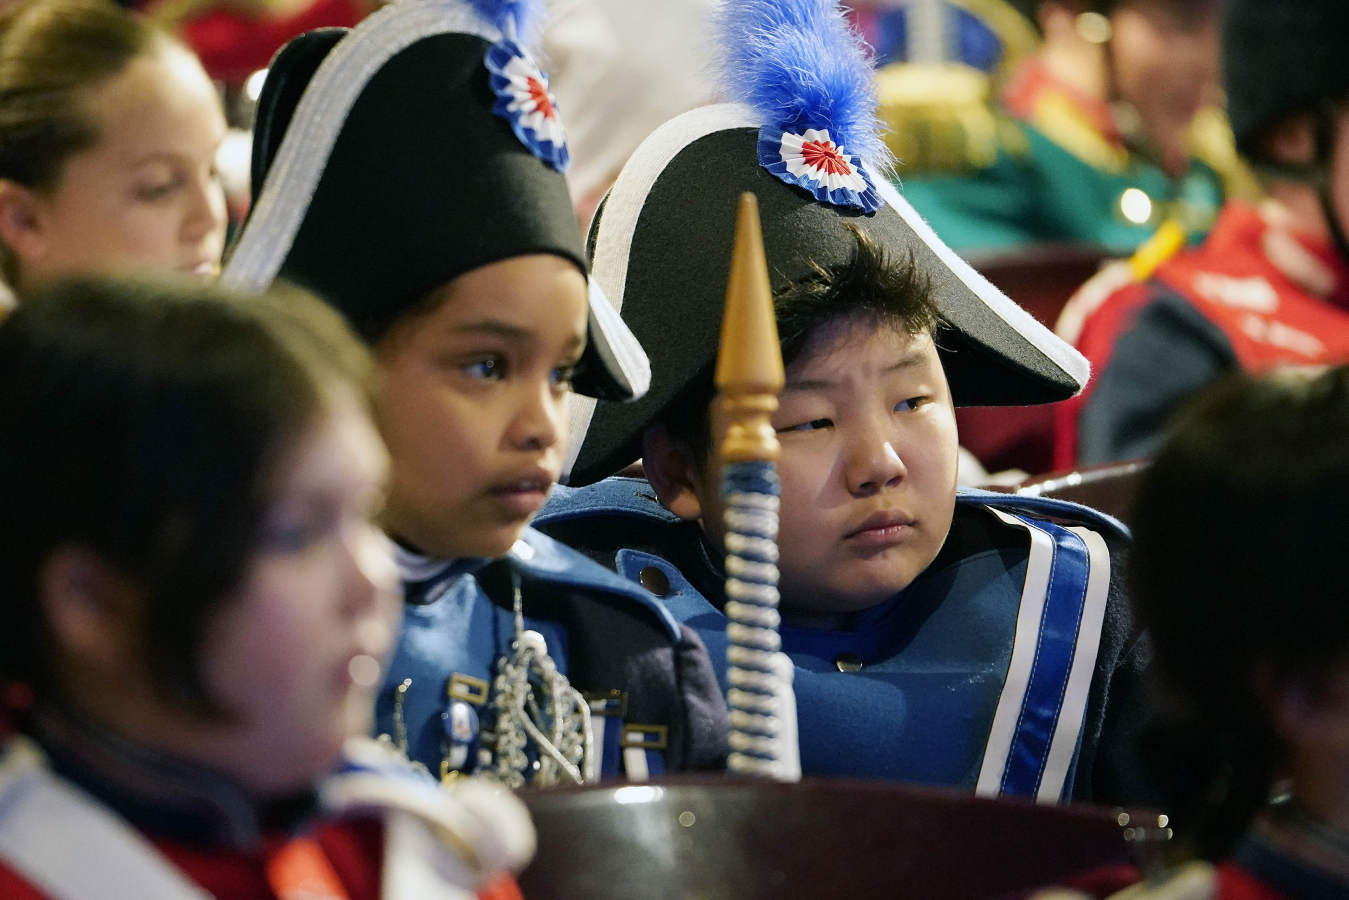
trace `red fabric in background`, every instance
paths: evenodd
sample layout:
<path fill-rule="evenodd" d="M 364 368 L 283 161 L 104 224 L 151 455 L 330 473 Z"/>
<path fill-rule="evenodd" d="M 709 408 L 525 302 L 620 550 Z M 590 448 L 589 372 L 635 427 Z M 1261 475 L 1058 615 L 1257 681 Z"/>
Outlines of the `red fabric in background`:
<path fill-rule="evenodd" d="M 210 76 L 230 86 L 240 85 L 253 72 L 266 67 L 277 50 L 291 38 L 307 30 L 328 26 L 352 27 L 366 15 L 368 7 L 357 0 L 314 0 L 304 11 L 284 17 L 248 16 L 230 10 L 216 9 L 189 19 L 180 26 L 180 34 L 198 55 Z"/>

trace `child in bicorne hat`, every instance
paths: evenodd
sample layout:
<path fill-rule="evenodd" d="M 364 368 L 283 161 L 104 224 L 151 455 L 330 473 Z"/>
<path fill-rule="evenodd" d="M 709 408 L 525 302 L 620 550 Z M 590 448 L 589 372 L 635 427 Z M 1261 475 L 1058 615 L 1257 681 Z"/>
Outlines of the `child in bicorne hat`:
<path fill-rule="evenodd" d="M 704 647 L 645 591 L 527 527 L 559 474 L 566 437 L 564 401 L 572 390 L 620 402 L 644 392 L 650 374 L 645 355 L 589 277 L 562 171 L 568 160 L 565 137 L 545 79 L 526 52 L 536 11 L 527 3 L 409 0 L 379 11 L 353 30 L 321 30 L 296 38 L 275 59 L 260 104 L 253 166 L 257 201 L 224 278 L 253 289 L 282 277 L 312 287 L 342 311 L 374 348 L 379 370 L 378 418 L 394 462 L 383 526 L 396 545 L 406 600 L 405 628 L 378 704 L 378 729 L 439 777 L 488 771 L 510 784 L 565 782 L 722 766 L 725 750 L 725 712 Z"/>
<path fill-rule="evenodd" d="M 780 439 L 781 522 L 778 540 L 783 650 L 793 659 L 803 774 L 890 778 L 1056 802 L 1072 798 L 1139 800 L 1143 792 L 1127 753 L 1146 651 L 1116 587 L 1124 528 L 1108 517 L 1072 504 L 957 490 L 955 404 L 1032 404 L 1061 399 L 1079 390 L 1088 373 L 1082 359 L 953 255 L 892 188 L 881 169 L 869 70 L 838 10 L 823 0 L 727 3 L 721 26 L 732 56 L 727 80 L 746 102 L 705 107 L 666 122 L 635 151 L 591 225 L 592 271 L 637 337 L 653 351 L 652 389 L 635 404 L 579 403 L 565 480 L 586 486 L 642 457 L 648 482 L 616 477 L 553 497 L 538 525 L 643 584 L 669 584 L 662 598 L 674 614 L 701 634 L 724 677 L 726 649 L 719 480 L 707 408 L 737 195 L 750 190 L 757 196 L 788 378 L 772 423 Z"/>

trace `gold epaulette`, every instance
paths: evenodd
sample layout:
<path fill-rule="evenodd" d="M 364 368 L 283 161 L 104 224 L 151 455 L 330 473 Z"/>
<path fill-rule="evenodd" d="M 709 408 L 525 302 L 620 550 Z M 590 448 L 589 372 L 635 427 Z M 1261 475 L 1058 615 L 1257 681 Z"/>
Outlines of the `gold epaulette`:
<path fill-rule="evenodd" d="M 885 66 L 877 72 L 879 114 L 887 127 L 885 140 L 905 172 L 923 174 L 956 174 L 976 171 L 992 165 L 1001 151 L 1024 155 L 1025 149 L 1022 133 L 992 108 L 990 76 L 980 70 L 958 63 L 921 63 L 899 62 Z"/>

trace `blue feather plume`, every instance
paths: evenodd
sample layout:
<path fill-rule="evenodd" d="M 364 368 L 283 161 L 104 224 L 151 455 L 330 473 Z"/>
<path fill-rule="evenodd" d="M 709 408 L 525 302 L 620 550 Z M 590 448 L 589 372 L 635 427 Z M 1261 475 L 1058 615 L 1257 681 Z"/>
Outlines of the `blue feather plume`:
<path fill-rule="evenodd" d="M 834 140 L 852 154 L 862 157 L 879 174 L 889 173 L 894 159 L 882 138 L 877 111 L 874 70 L 866 44 L 833 0 L 723 0 L 717 16 L 718 31 L 725 44 L 721 81 L 732 98 L 752 106 L 764 119 L 764 124 L 795 132 L 810 128 L 827 129 Z"/>
<path fill-rule="evenodd" d="M 514 35 L 514 39 L 522 46 L 529 47 L 534 46 L 539 35 L 545 8 L 544 0 L 466 0 L 480 17 L 493 25 L 506 36 Z"/>

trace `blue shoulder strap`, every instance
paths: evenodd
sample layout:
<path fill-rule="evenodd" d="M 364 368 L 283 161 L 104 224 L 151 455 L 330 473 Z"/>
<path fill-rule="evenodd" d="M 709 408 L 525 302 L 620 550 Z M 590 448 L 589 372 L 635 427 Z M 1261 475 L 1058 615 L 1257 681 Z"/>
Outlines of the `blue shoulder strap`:
<path fill-rule="evenodd" d="M 975 791 L 980 795 L 1033 797 L 1039 802 L 1057 803 L 1071 796 L 1073 773 L 1109 595 L 1110 552 L 1102 536 L 1088 527 L 1061 525 L 992 507 L 991 512 L 1006 524 L 1026 529 L 1031 543 L 1010 663 L 994 717 Z"/>
<path fill-rule="evenodd" d="M 604 593 L 616 599 L 627 602 L 646 613 L 664 629 L 671 640 L 679 640 L 681 633 L 680 626 L 668 610 L 652 595 L 639 585 L 629 581 L 572 549 L 532 528 L 527 527 L 509 553 L 513 562 L 522 573 L 545 581 L 566 585 L 587 591 Z"/>
<path fill-rule="evenodd" d="M 546 504 L 533 520 L 535 524 L 547 524 L 600 515 L 627 516 L 661 522 L 678 522 L 680 517 L 661 506 L 654 496 L 654 490 L 645 479 L 615 476 L 583 487 L 554 486 Z"/>

